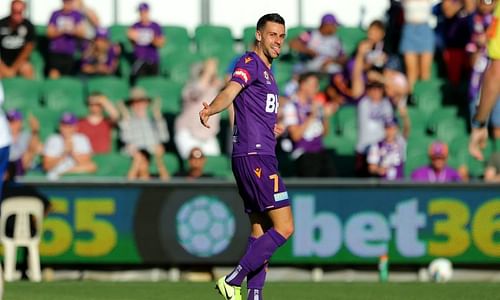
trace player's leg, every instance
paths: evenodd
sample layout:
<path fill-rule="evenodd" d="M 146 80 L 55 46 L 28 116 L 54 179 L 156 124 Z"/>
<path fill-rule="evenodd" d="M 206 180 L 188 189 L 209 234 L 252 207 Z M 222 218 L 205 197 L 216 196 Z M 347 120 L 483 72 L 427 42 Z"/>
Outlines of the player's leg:
<path fill-rule="evenodd" d="M 258 300 L 262 299 L 262 291 L 264 286 L 267 273 L 268 269 L 268 262 L 267 262 L 256 270 L 251 272 L 247 276 L 247 289 L 248 287 L 247 299 Z M 249 215 L 251 224 L 251 234 L 249 237 L 247 250 L 251 247 L 256 240 L 263 235 L 268 230 L 272 227 L 272 223 L 270 219 L 266 214 L 262 213 L 252 213 Z"/>

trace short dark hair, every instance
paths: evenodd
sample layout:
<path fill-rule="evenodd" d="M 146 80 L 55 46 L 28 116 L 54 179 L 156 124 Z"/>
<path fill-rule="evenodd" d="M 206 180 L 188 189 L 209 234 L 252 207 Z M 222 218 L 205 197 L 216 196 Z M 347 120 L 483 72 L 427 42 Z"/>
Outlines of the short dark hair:
<path fill-rule="evenodd" d="M 267 22 L 271 22 L 281 24 L 285 26 L 285 21 L 283 17 L 276 13 L 271 13 L 263 16 L 259 19 L 257 23 L 256 30 L 262 30 L 266 24 Z"/>
<path fill-rule="evenodd" d="M 299 77 L 298 81 L 299 85 L 303 83 L 305 81 L 311 77 L 319 78 L 318 74 L 316 72 L 312 72 L 308 71 L 310 72 L 306 72 L 299 75 Z"/>
<path fill-rule="evenodd" d="M 380 30 L 385 31 L 385 26 L 383 22 L 379 20 L 375 20 L 370 23 L 369 28 L 373 28 L 372 27 L 380 29 Z"/>

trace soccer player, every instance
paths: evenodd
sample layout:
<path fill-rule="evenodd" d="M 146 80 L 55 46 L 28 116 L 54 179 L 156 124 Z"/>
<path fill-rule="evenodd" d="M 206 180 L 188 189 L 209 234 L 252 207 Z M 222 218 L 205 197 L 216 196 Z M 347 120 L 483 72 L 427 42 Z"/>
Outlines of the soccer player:
<path fill-rule="evenodd" d="M 500 18 L 500 5 L 497 4 L 494 15 L 494 19 L 489 28 L 488 29 L 487 35 L 489 39 L 487 47 L 490 60 L 489 64 L 484 74 L 483 83 L 481 89 L 480 102 L 475 116 L 472 121 L 472 130 L 470 138 L 469 149 L 471 155 L 480 160 L 484 159 L 481 149 L 485 146 L 487 138 L 487 131 L 486 124 L 490 114 L 496 102 L 500 95 Z M 481 0 L 487 2 L 496 1 L 494 0 Z"/>
<path fill-rule="evenodd" d="M 277 161 L 275 154 L 276 134 L 280 131 L 277 126 L 278 96 L 277 84 L 271 69 L 272 60 L 279 56 L 285 37 L 285 21 L 279 14 L 266 14 L 259 19 L 255 34 L 258 44 L 254 51 L 245 53 L 237 63 L 230 80 L 225 87 L 210 104 L 203 103 L 203 108 L 199 113 L 201 123 L 208 128 L 210 116 L 220 112 L 234 103 L 235 117 L 232 159 L 232 169 L 251 224 L 251 233 L 247 250 L 233 271 L 217 281 L 216 288 L 226 300 L 241 300 L 241 284 L 247 277 L 248 299 L 261 300 L 268 261 L 275 251 L 286 242 L 293 232 L 293 219 L 288 194 L 281 178 L 278 174 Z"/>

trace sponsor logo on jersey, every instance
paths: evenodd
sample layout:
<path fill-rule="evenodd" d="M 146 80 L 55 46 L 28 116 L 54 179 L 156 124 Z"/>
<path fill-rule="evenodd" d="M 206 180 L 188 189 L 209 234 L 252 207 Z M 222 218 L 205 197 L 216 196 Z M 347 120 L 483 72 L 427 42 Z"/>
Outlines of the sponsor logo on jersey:
<path fill-rule="evenodd" d="M 288 194 L 285 190 L 285 192 L 276 193 L 274 194 L 274 198 L 275 202 L 283 201 L 288 199 Z"/>
<path fill-rule="evenodd" d="M 250 79 L 250 75 L 247 70 L 241 68 L 237 68 L 233 73 L 233 77 L 238 78 L 239 78 L 245 82 L 247 84 Z"/>
<path fill-rule="evenodd" d="M 246 57 L 244 60 L 245 64 L 247 64 L 253 60 L 251 57 Z"/>
<path fill-rule="evenodd" d="M 258 178 L 261 178 L 261 174 L 262 170 L 261 168 L 258 168 L 254 169 L 254 172 Z"/>

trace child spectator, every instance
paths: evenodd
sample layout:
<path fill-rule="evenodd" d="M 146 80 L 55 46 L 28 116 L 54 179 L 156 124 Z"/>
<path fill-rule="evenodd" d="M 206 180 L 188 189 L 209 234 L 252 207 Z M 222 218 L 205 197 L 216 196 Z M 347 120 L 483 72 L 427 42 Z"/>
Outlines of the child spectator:
<path fill-rule="evenodd" d="M 95 39 L 89 43 L 83 54 L 81 70 L 83 74 L 90 75 L 115 75 L 118 68 L 121 50 L 119 45 L 113 44 L 109 41 L 109 37 L 108 30 L 104 28 L 98 28 L 96 32 Z"/>

